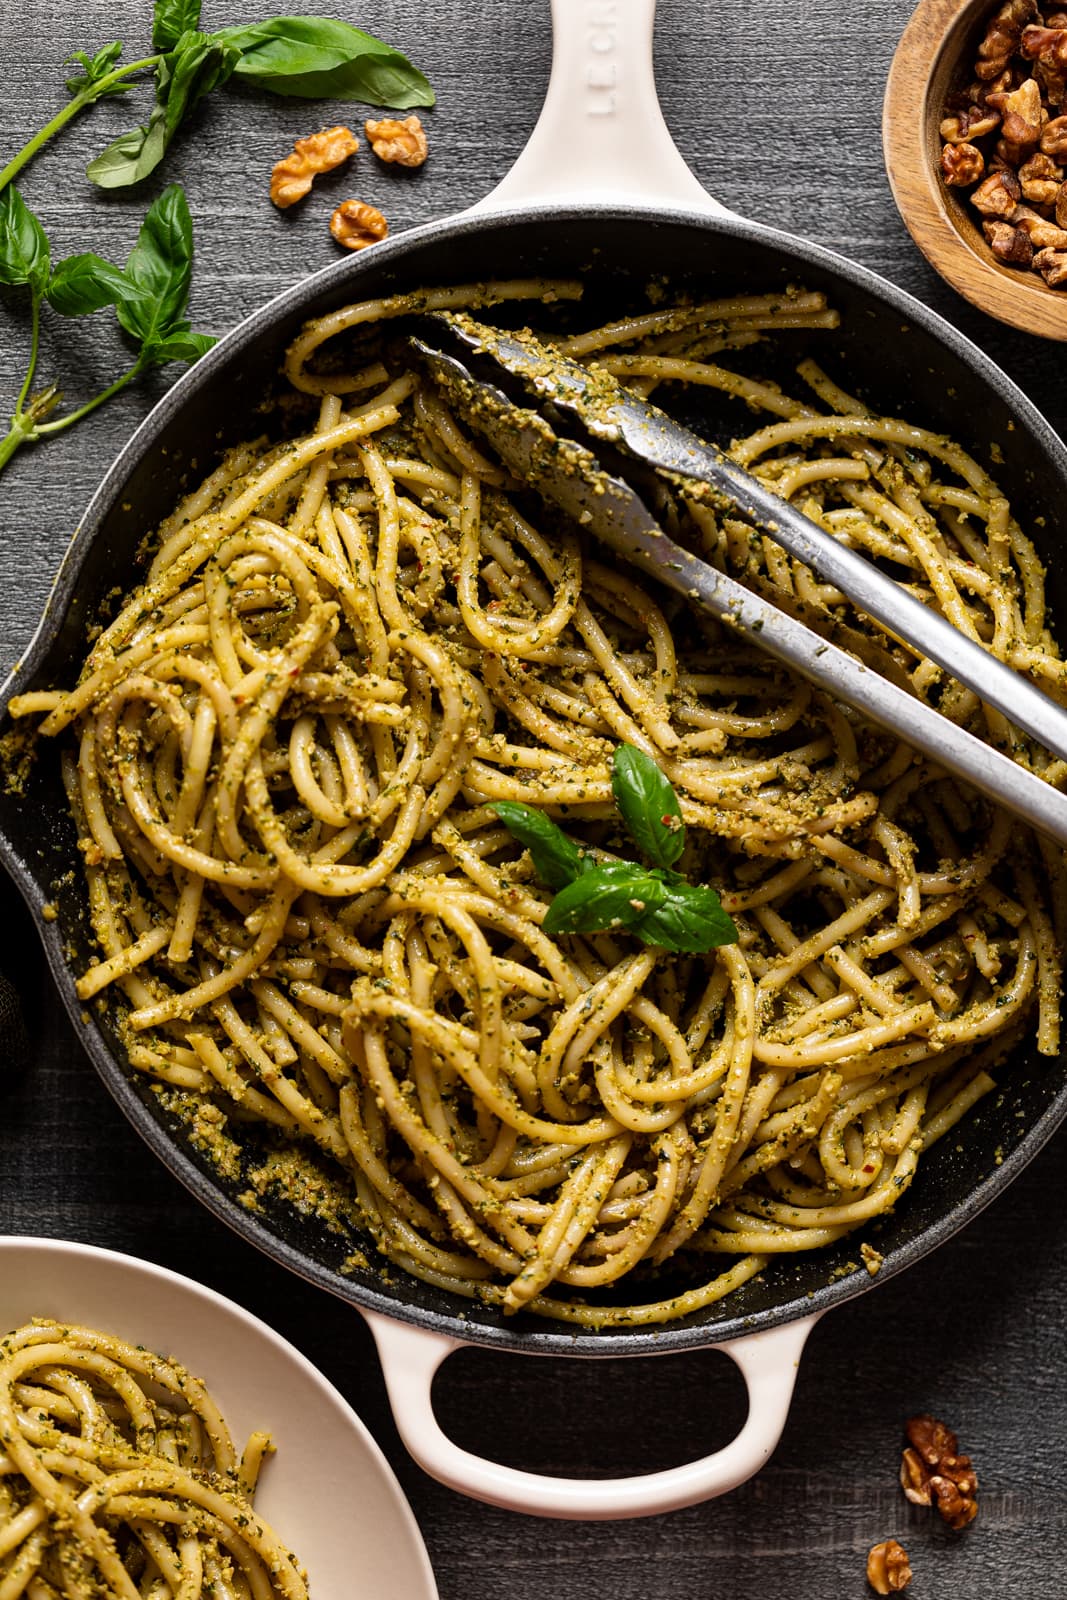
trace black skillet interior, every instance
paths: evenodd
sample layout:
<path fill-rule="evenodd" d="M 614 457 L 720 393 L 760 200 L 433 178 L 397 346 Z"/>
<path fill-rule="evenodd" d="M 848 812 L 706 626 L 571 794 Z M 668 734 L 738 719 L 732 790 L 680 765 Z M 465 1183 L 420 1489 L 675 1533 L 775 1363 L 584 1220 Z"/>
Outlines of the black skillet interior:
<path fill-rule="evenodd" d="M 818 249 L 750 224 L 626 212 L 573 213 L 549 211 L 431 225 L 321 273 L 254 315 L 171 391 L 112 467 L 77 534 L 38 634 L 4 693 L 71 682 L 89 624 L 115 590 L 137 582 L 137 548 L 174 504 L 183 485 L 198 482 L 224 448 L 269 426 L 262 399 L 275 391 L 282 351 L 305 319 L 356 299 L 433 284 L 481 279 L 542 273 L 586 279 L 584 325 L 643 303 L 648 283 L 714 294 L 782 289 L 791 284 L 824 289 L 843 317 L 840 331 L 786 335 L 777 376 L 788 385 L 794 363 L 808 353 L 875 408 L 952 434 L 994 473 L 1048 557 L 1067 534 L 1067 449 L 1006 379 L 954 330 L 875 277 Z M 33 910 L 60 993 L 105 1084 L 154 1150 L 203 1202 L 251 1242 L 306 1278 L 351 1301 L 481 1343 L 559 1353 L 633 1353 L 697 1346 L 769 1326 L 845 1300 L 872 1282 L 859 1263 L 856 1235 L 829 1250 L 779 1262 L 721 1305 L 668 1329 L 575 1334 L 531 1319 L 506 1323 L 492 1312 L 380 1267 L 364 1240 L 370 1265 L 340 1272 L 355 1245 L 351 1235 L 328 1232 L 279 1203 L 254 1216 L 236 1201 L 243 1183 L 222 1180 L 173 1124 L 146 1079 L 125 1068 L 104 1008 L 87 1015 L 75 994 L 71 975 L 91 960 L 84 896 L 53 749 L 39 749 L 21 785 L 0 791 L 0 853 Z M 1067 1088 L 1061 1063 L 1017 1055 L 959 1133 L 936 1146 L 893 1216 L 871 1226 L 866 1235 L 885 1258 L 881 1278 L 903 1268 L 956 1230 L 1009 1182 L 1067 1114 Z M 751 415 L 735 413 L 704 417 L 706 429 L 723 436 L 752 427 Z M 1052 607 L 1067 616 L 1062 573 L 1052 562 Z M 753 368 L 767 373 L 767 357 L 758 346 Z M 45 901 L 58 909 L 53 921 L 41 915 Z"/>

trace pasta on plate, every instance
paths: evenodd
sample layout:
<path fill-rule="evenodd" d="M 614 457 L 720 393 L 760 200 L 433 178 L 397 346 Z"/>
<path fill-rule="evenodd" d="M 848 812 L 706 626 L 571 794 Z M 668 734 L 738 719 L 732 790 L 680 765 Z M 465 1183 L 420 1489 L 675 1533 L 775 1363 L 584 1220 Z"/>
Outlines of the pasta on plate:
<path fill-rule="evenodd" d="M 103 1331 L 41 1319 L 9 1332 L 0 1341 L 0 1589 L 6 1600 L 54 1600 L 58 1594 L 80 1600 L 102 1594 L 125 1600 L 306 1600 L 308 1589 L 297 1560 L 252 1507 L 262 1457 L 271 1447 L 267 1434 L 254 1433 L 238 1457 L 226 1421 L 205 1385 L 179 1364 Z"/>
<path fill-rule="evenodd" d="M 772 338 L 836 325 L 821 296 L 806 292 L 660 305 L 580 333 L 554 309 L 580 297 L 580 283 L 517 282 L 446 289 L 351 306 L 309 324 L 288 352 L 287 377 L 319 414 L 299 437 L 234 450 L 160 529 L 149 575 L 93 642 L 75 688 L 21 696 L 15 714 L 43 713 L 42 733 L 74 735 L 62 759 L 83 848 L 99 961 L 79 978 L 78 994 L 117 1005 L 129 1060 L 171 1105 L 208 1102 L 319 1151 L 355 1197 L 362 1223 L 383 1256 L 429 1282 L 500 1307 L 590 1325 L 657 1323 L 709 1306 L 781 1255 L 822 1246 L 891 1209 L 911 1182 L 923 1152 L 992 1087 L 995 1063 L 1027 1032 L 1046 1055 L 1058 1052 L 1060 854 L 886 734 L 611 559 L 498 465 L 418 374 L 398 364 L 390 332 L 408 311 L 513 303 L 566 351 L 656 396 L 717 391 L 757 416 L 759 428 L 733 443 L 733 456 L 1012 665 L 1061 694 L 1066 670 L 1047 625 L 1041 564 L 1016 515 L 984 468 L 948 439 L 870 412 L 809 359 L 797 369 L 797 395 L 742 371 Z M 492 808 L 511 800 L 544 810 L 601 863 L 629 853 L 612 802 L 611 759 L 624 743 L 653 758 L 676 791 L 687 832 L 681 871 L 718 889 L 739 941 L 696 956 L 643 944 L 620 929 L 550 938 L 542 926 L 552 895 Z M 667 531 L 1057 783 L 1062 767 L 746 524 L 659 487 L 654 508 Z"/>

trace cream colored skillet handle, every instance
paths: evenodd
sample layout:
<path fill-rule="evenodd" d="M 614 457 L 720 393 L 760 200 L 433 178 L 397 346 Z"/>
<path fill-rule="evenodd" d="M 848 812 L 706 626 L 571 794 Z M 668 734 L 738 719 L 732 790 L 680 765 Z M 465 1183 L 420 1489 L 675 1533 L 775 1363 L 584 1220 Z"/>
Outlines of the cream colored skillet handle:
<path fill-rule="evenodd" d="M 577 1520 L 624 1519 L 667 1512 L 727 1493 L 758 1472 L 774 1450 L 787 1418 L 801 1352 L 818 1314 L 716 1346 L 736 1363 L 747 1385 L 749 1412 L 741 1432 L 728 1445 L 702 1459 L 656 1473 L 612 1479 L 555 1478 L 522 1471 L 477 1456 L 457 1446 L 441 1431 L 433 1412 L 431 1390 L 437 1369 L 463 1342 L 363 1310 L 377 1345 L 395 1422 L 408 1452 L 429 1475 L 460 1493 L 504 1508 L 543 1517 Z"/>
<path fill-rule="evenodd" d="M 542 112 L 526 146 L 501 183 L 465 215 L 539 204 L 627 204 L 727 216 L 731 213 L 707 193 L 682 158 L 663 119 L 655 87 L 653 68 L 653 28 L 656 0 L 551 0 L 553 35 L 551 76 Z"/>

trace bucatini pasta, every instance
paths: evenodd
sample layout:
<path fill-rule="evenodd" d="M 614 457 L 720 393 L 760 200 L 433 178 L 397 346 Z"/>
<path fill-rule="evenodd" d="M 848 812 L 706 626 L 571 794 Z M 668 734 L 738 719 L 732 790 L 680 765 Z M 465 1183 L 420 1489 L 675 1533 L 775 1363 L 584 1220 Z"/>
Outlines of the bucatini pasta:
<path fill-rule="evenodd" d="M 561 333 L 550 304 L 579 298 L 579 283 L 515 283 L 435 291 L 348 307 L 309 325 L 289 351 L 288 378 L 319 410 L 299 438 L 237 449 L 161 528 L 149 576 L 94 642 L 74 689 L 25 695 L 11 707 L 68 739 L 63 770 L 83 844 L 99 961 L 79 978 L 79 994 L 117 1007 L 131 1065 L 153 1077 L 168 1105 L 202 1098 L 317 1151 L 350 1188 L 365 1228 L 383 1255 L 422 1279 L 498 1306 L 591 1325 L 664 1322 L 717 1301 L 780 1255 L 828 1244 L 897 1203 L 926 1149 L 993 1086 L 992 1066 L 1025 1033 L 1050 1055 L 1059 1042 L 1061 855 L 908 748 L 619 564 L 513 480 L 394 352 L 394 319 L 412 310 L 520 301 L 560 347 L 648 392 L 680 383 L 721 390 L 768 420 L 733 446 L 734 457 L 1013 666 L 1062 696 L 1066 669 L 1047 627 L 1040 560 L 996 483 L 960 446 L 906 422 L 873 416 L 808 359 L 798 369 L 798 397 L 718 361 L 778 332 L 835 325 L 821 296 L 803 292 L 661 306 L 590 331 Z M 652 756 L 677 790 L 686 827 L 685 876 L 718 888 L 740 940 L 704 956 L 671 955 L 616 932 L 550 939 L 541 927 L 551 896 L 492 809 L 502 799 L 544 808 L 603 862 L 622 850 L 610 787 L 612 752 L 624 742 Z M 743 523 L 660 487 L 655 509 L 668 531 L 1055 782 L 1064 770 L 970 693 L 856 614 L 844 598 Z"/>
<path fill-rule="evenodd" d="M 0 1595 L 5 1600 L 53 1600 L 60 1595 L 82 1600 L 104 1594 L 122 1600 L 307 1600 L 308 1587 L 296 1559 L 252 1506 L 261 1461 L 271 1442 L 266 1434 L 253 1434 L 239 1457 L 219 1407 L 201 1381 L 176 1362 L 99 1330 L 41 1319 L 14 1330 L 0 1340 Z"/>

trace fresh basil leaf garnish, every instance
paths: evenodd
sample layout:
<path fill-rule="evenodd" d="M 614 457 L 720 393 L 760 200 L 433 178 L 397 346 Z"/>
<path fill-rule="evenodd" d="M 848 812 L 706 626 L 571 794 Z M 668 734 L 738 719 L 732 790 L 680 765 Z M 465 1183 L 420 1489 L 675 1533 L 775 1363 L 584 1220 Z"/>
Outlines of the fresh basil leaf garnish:
<path fill-rule="evenodd" d="M 684 848 L 685 832 L 677 795 L 654 761 L 632 745 L 617 747 L 612 766 L 612 787 L 617 807 L 643 853 L 658 863 L 650 868 L 632 860 L 600 863 L 542 812 L 520 803 L 496 801 L 490 807 L 531 856 L 539 880 L 556 891 L 542 925 L 549 935 L 599 932 L 623 928 L 646 943 L 674 952 L 700 954 L 738 939 L 738 931 L 713 888 L 691 884 L 670 866 Z"/>
<path fill-rule="evenodd" d="M 634 928 L 647 915 L 663 904 L 667 896 L 667 887 L 658 875 L 633 863 L 620 862 L 597 866 L 572 882 L 555 896 L 544 919 L 543 928 L 550 934 L 604 931 L 619 927 Z"/>
<path fill-rule="evenodd" d="M 538 879 L 549 887 L 559 891 L 596 866 L 592 856 L 585 852 L 544 813 L 520 803 L 501 801 L 492 803 L 491 808 L 515 838 L 529 851 Z"/>
<path fill-rule="evenodd" d="M 616 748 L 612 768 L 612 789 L 616 804 L 630 832 L 641 851 L 659 867 L 670 867 L 684 850 L 686 832 L 678 799 L 673 787 L 654 760 L 633 745 L 623 744 Z"/>
<path fill-rule="evenodd" d="M 181 36 L 198 28 L 201 9 L 201 0 L 156 0 L 153 13 L 152 43 L 154 50 L 166 52 L 174 48 Z"/>
<path fill-rule="evenodd" d="M 352 99 L 404 109 L 434 105 L 435 95 L 426 78 L 401 52 L 364 31 L 336 19 L 297 15 L 270 19 L 263 22 L 223 29 L 213 36 L 234 48 L 240 54 L 235 75 L 245 82 L 280 95 L 319 99 Z"/>
<path fill-rule="evenodd" d="M 44 292 L 50 269 L 50 251 L 48 239 L 42 226 L 14 186 L 10 185 L 0 193 L 0 283 L 12 286 L 27 286 L 38 299 Z"/>
<path fill-rule="evenodd" d="M 681 953 L 704 953 L 711 949 L 737 942 L 738 930 L 722 906 L 718 894 L 710 887 L 678 881 L 665 883 L 665 897 L 660 905 L 650 908 L 630 929 L 646 943 Z"/>

